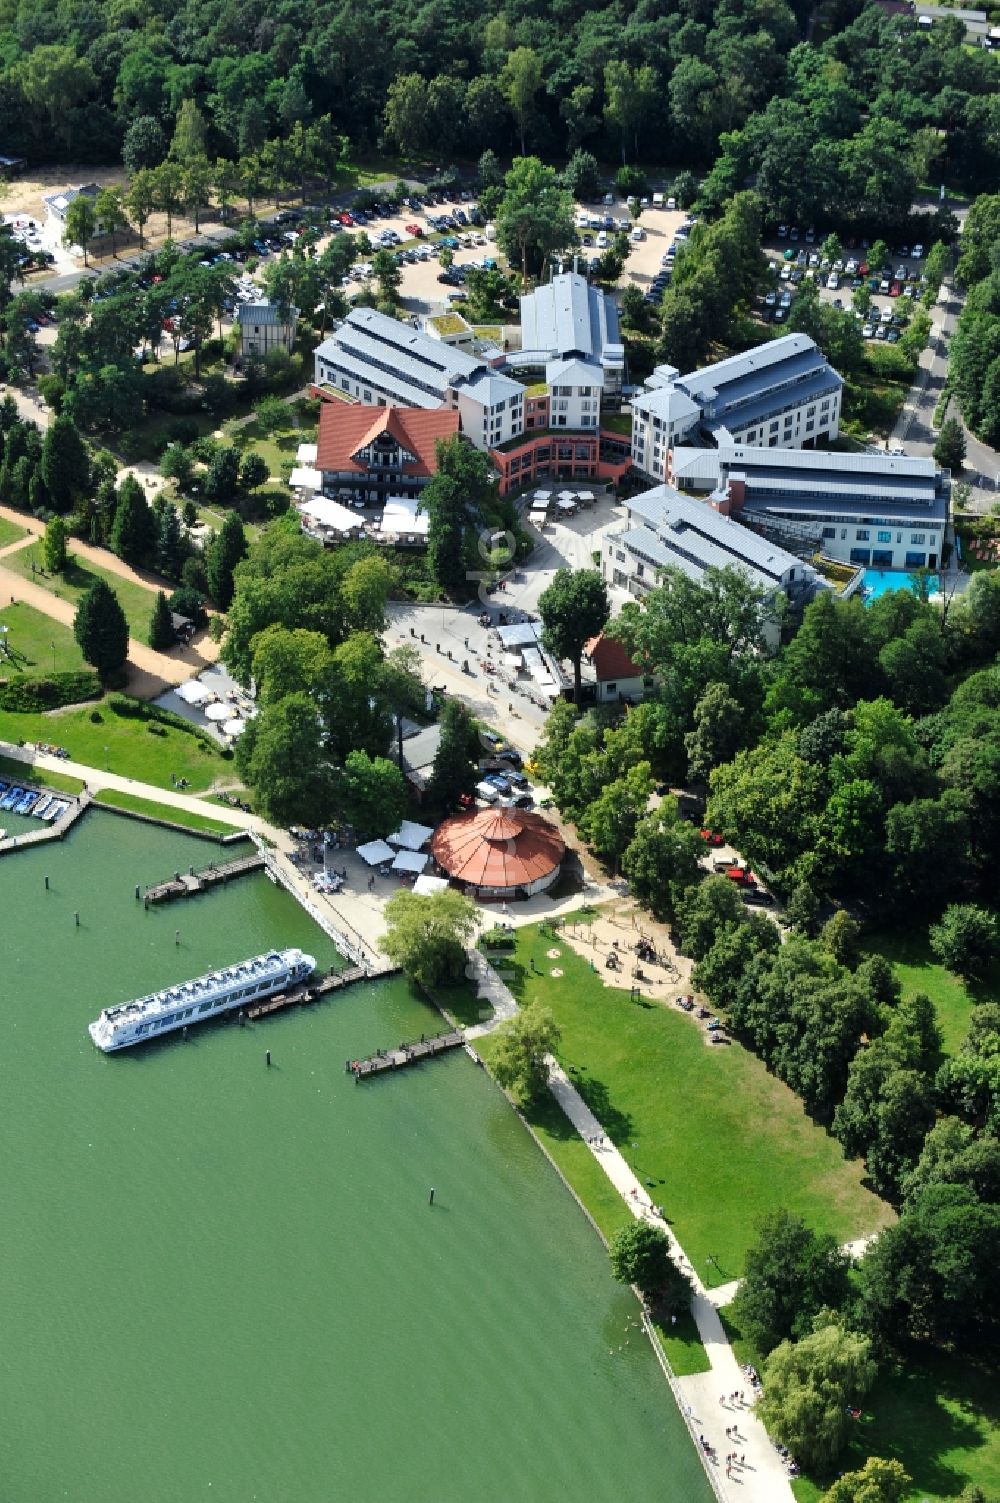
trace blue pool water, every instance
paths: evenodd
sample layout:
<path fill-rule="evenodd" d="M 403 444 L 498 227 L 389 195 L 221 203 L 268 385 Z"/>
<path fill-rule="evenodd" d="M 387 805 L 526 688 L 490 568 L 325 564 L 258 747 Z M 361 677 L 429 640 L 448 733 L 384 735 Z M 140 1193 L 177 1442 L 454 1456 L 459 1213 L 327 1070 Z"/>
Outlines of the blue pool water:
<path fill-rule="evenodd" d="M 882 570 L 870 567 L 865 569 L 863 580 L 863 593 L 866 604 L 889 592 L 904 589 L 913 589 L 918 576 L 911 571 L 886 569 Z M 940 587 L 939 576 L 932 574 L 927 576 L 929 594 L 933 595 L 939 592 Z"/>

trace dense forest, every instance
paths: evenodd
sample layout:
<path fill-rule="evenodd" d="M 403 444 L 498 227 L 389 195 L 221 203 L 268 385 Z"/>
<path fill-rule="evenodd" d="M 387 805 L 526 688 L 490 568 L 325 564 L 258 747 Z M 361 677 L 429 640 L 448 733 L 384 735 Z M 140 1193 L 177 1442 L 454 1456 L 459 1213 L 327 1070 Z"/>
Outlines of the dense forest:
<path fill-rule="evenodd" d="M 207 157 L 241 162 L 301 126 L 321 120 L 361 152 L 394 145 L 406 153 L 473 159 L 487 146 L 563 157 L 583 145 L 603 157 L 711 167 L 723 143 L 709 191 L 718 200 L 756 175 L 770 212 L 811 219 L 836 205 L 861 216 L 871 208 L 904 211 L 918 183 L 946 179 L 990 186 L 1000 166 L 1000 105 L 995 58 L 964 46 L 962 23 L 948 19 L 925 35 L 911 22 L 847 0 L 823 8 L 820 44 L 809 7 L 777 0 L 618 1 L 600 8 L 568 0 L 554 6 L 510 0 L 488 17 L 466 0 L 383 0 L 373 5 L 344 0 L 320 7 L 252 0 L 172 0 L 98 5 L 91 0 L 5 4 L 0 30 L 0 146 L 38 161 L 109 162 L 124 154 L 129 169 L 156 166 L 169 144 L 182 103 L 194 100 L 205 119 Z"/>

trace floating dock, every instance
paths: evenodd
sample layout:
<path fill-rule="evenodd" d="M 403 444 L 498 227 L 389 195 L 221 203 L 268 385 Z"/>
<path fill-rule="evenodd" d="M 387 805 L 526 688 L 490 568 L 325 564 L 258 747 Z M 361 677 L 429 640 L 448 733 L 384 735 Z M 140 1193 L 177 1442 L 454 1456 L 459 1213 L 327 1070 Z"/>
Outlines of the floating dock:
<path fill-rule="evenodd" d="M 465 1033 L 460 1030 L 453 1030 L 428 1038 L 422 1037 L 418 1042 L 401 1044 L 397 1049 L 379 1051 L 365 1058 L 347 1061 L 345 1068 L 357 1081 L 384 1073 L 394 1071 L 450 1051 L 465 1045 Z"/>
<path fill-rule="evenodd" d="M 146 906 L 200 893 L 244 874 L 263 869 L 264 857 L 258 851 L 253 854 L 220 865 L 216 864 L 197 872 L 191 869 L 186 873 L 176 872 L 174 878 L 148 888 L 142 898 Z"/>
<path fill-rule="evenodd" d="M 327 976 L 318 981 L 307 982 L 284 993 L 279 994 L 247 1008 L 246 1016 L 253 1021 L 295 1005 L 308 1005 L 328 993 L 368 978 L 370 974 L 365 967 L 355 966 Z"/>

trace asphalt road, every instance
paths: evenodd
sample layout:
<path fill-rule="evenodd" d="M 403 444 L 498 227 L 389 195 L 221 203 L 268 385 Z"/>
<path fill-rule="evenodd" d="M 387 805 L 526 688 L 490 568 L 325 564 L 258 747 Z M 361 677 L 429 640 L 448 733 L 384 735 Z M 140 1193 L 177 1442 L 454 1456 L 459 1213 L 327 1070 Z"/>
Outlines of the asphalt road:
<path fill-rule="evenodd" d="M 927 456 L 932 453 L 937 434 L 933 424 L 933 415 L 940 398 L 947 375 L 950 344 L 963 304 L 962 296 L 946 283 L 932 314 L 932 326 L 927 346 L 921 355 L 915 380 L 893 431 L 891 442 L 905 446 L 908 455 Z M 961 476 L 954 476 L 953 480 L 963 480 L 971 485 L 968 510 L 987 513 L 1000 498 L 1000 454 L 965 429 L 967 450 L 965 468 Z M 956 405 L 952 404 L 948 416 L 960 416 Z"/>

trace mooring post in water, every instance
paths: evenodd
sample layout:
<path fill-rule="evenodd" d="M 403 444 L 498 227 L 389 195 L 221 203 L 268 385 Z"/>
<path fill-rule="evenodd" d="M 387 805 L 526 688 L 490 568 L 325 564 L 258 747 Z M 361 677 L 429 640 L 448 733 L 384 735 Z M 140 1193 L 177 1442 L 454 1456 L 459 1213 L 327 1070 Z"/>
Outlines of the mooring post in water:
<path fill-rule="evenodd" d="M 80 923 L 80 916 L 78 911 L 74 913 L 75 926 L 79 927 Z"/>
<path fill-rule="evenodd" d="M 48 875 L 45 875 L 44 880 L 44 886 L 46 891 L 50 890 L 49 889 L 49 879 Z"/>
<path fill-rule="evenodd" d="M 179 945 L 180 941 L 180 931 L 175 929 L 175 945 Z"/>
<path fill-rule="evenodd" d="M 137 901 L 140 899 L 140 895 L 141 889 L 138 883 L 135 888 L 135 898 Z"/>
<path fill-rule="evenodd" d="M 428 1205 L 434 1205 L 435 1190 L 432 1186 L 429 1193 L 429 1198 Z"/>
<path fill-rule="evenodd" d="M 271 1051 L 267 1050 L 265 1055 L 266 1065 L 270 1069 L 272 1061 L 271 1055 Z"/>

